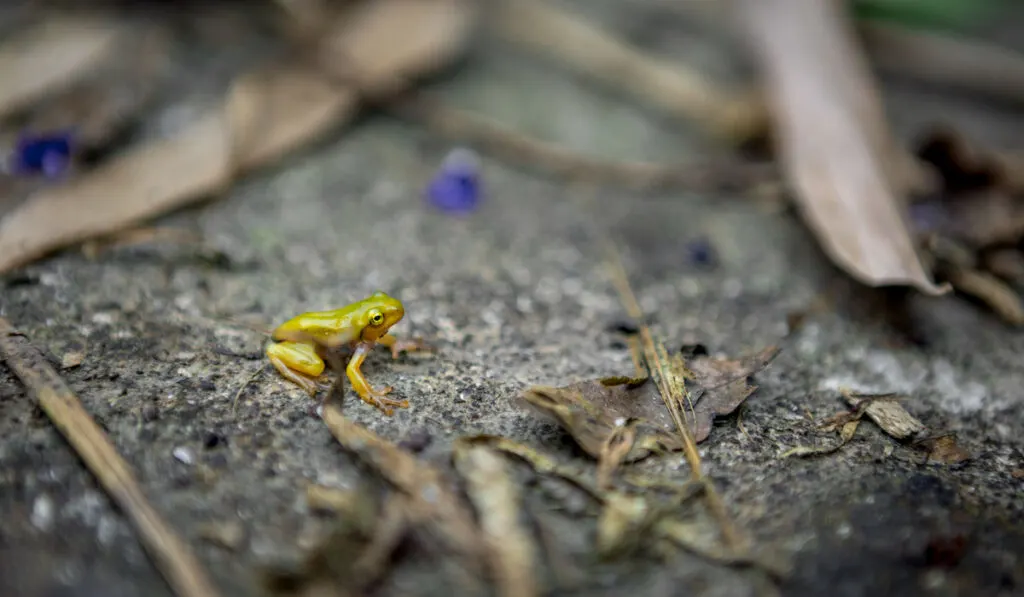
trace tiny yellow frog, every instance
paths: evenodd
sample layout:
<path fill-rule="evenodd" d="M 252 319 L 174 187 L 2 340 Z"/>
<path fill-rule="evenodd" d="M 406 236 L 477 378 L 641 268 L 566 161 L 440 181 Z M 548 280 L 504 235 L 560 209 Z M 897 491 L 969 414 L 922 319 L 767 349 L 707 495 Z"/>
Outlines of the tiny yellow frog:
<path fill-rule="evenodd" d="M 391 416 L 393 412 L 391 407 L 408 408 L 408 400 L 396 400 L 385 397 L 393 389 L 389 386 L 378 390 L 369 385 L 360 368 L 371 349 L 378 343 L 390 348 L 394 359 L 403 351 L 421 350 L 426 348 L 419 340 L 400 340 L 387 332 L 404 317 L 404 308 L 401 302 L 381 291 L 377 291 L 369 297 L 336 310 L 303 313 L 283 323 L 272 332 L 272 342 L 266 347 L 266 355 L 279 373 L 288 380 L 298 385 L 313 397 L 319 389 L 317 381 L 327 367 L 324 358 L 333 359 L 338 349 L 346 347 L 355 349 L 346 367 L 347 377 L 362 400 Z"/>

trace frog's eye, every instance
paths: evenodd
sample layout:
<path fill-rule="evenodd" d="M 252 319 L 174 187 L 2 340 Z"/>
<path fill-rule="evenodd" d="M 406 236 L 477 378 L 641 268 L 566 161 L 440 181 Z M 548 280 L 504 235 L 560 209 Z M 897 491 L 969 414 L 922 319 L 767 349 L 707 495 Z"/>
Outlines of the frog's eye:
<path fill-rule="evenodd" d="M 384 315 L 379 311 L 375 310 L 370 313 L 369 320 L 372 325 L 377 326 L 381 325 L 384 321 Z"/>

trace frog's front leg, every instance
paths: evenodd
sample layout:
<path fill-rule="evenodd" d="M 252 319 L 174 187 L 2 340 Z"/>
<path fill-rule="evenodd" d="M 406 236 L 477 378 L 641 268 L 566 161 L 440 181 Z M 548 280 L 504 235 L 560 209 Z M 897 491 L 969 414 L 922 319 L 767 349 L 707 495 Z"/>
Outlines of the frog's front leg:
<path fill-rule="evenodd" d="M 428 351 L 433 350 L 419 338 L 408 340 L 399 339 L 390 333 L 378 338 L 377 342 L 390 349 L 393 358 L 397 358 L 401 352 Z"/>
<path fill-rule="evenodd" d="M 311 397 L 315 396 L 319 388 L 317 380 L 325 368 L 325 364 L 312 345 L 286 341 L 269 344 L 266 350 L 267 357 L 278 372 L 285 378 L 299 386 L 308 393 Z"/>
<path fill-rule="evenodd" d="M 389 416 L 393 414 L 391 407 L 407 408 L 409 404 L 407 400 L 397 400 L 384 397 L 393 390 L 390 386 L 377 390 L 371 387 L 361 371 L 361 366 L 374 344 L 369 342 L 360 342 L 356 347 L 352 357 L 346 369 L 346 374 L 354 389 L 363 401 L 379 409 Z"/>

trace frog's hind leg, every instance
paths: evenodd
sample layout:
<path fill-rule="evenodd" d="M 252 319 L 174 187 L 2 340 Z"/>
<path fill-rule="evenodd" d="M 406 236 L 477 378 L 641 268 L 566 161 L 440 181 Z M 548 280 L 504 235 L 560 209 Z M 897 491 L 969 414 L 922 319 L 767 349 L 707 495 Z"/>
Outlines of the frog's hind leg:
<path fill-rule="evenodd" d="M 317 353 L 314 347 L 306 344 L 291 342 L 281 342 L 268 345 L 266 352 L 268 358 L 280 375 L 300 387 L 314 398 L 319 388 L 317 380 L 325 368 L 325 363 Z"/>

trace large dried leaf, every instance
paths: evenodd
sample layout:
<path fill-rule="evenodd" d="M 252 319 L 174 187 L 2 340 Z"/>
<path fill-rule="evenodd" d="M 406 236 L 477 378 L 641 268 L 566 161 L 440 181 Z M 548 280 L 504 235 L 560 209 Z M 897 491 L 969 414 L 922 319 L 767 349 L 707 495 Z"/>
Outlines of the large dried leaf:
<path fill-rule="evenodd" d="M 112 20 L 75 15 L 66 17 L 53 17 L 7 41 L 0 49 L 0 107 L 0 117 L 24 108 L 50 93 L 71 84 L 89 73 L 91 69 L 110 56 L 120 35 L 125 29 Z"/>
<path fill-rule="evenodd" d="M 682 442 L 655 384 L 648 379 L 607 378 L 599 380 L 592 380 L 561 387 L 533 386 L 520 397 L 525 403 L 543 415 L 551 417 L 570 433 L 583 450 L 596 459 L 602 458 L 611 437 L 628 424 L 634 425 L 636 436 L 631 449 L 620 460 L 624 462 L 632 462 L 643 458 L 654 452 L 682 450 Z M 752 356 L 740 359 L 727 359 L 699 356 L 688 362 L 694 378 L 687 386 L 694 408 L 687 421 L 698 443 L 709 437 L 714 417 L 732 413 L 757 388 L 748 384 L 748 378 L 769 364 L 779 352 L 778 347 L 769 347 Z"/>
<path fill-rule="evenodd" d="M 921 262 L 904 220 L 902 195 L 908 190 L 907 170 L 915 161 L 898 147 L 886 125 L 878 93 L 850 27 L 850 19 L 842 10 L 846 3 L 791 0 L 736 0 L 738 15 L 764 79 L 774 125 L 773 131 L 785 174 L 808 221 L 827 254 L 852 277 L 870 286 L 911 285 L 928 294 L 941 294 L 945 289 L 933 283 Z"/>
<path fill-rule="evenodd" d="M 229 185 L 237 173 L 263 166 L 330 131 L 353 115 L 358 99 L 357 90 L 335 86 L 325 74 L 305 68 L 287 65 L 255 71 L 235 82 L 223 106 L 203 116 L 177 136 L 138 147 L 68 184 L 42 190 L 0 222 L 0 273 L 34 260 L 52 251 L 97 236 L 110 234 L 196 201 Z M 472 18 L 471 3 L 453 0 L 376 0 L 349 14 L 326 46 L 339 52 L 338 60 L 355 60 L 359 71 L 402 82 L 450 62 L 464 45 Z"/>

